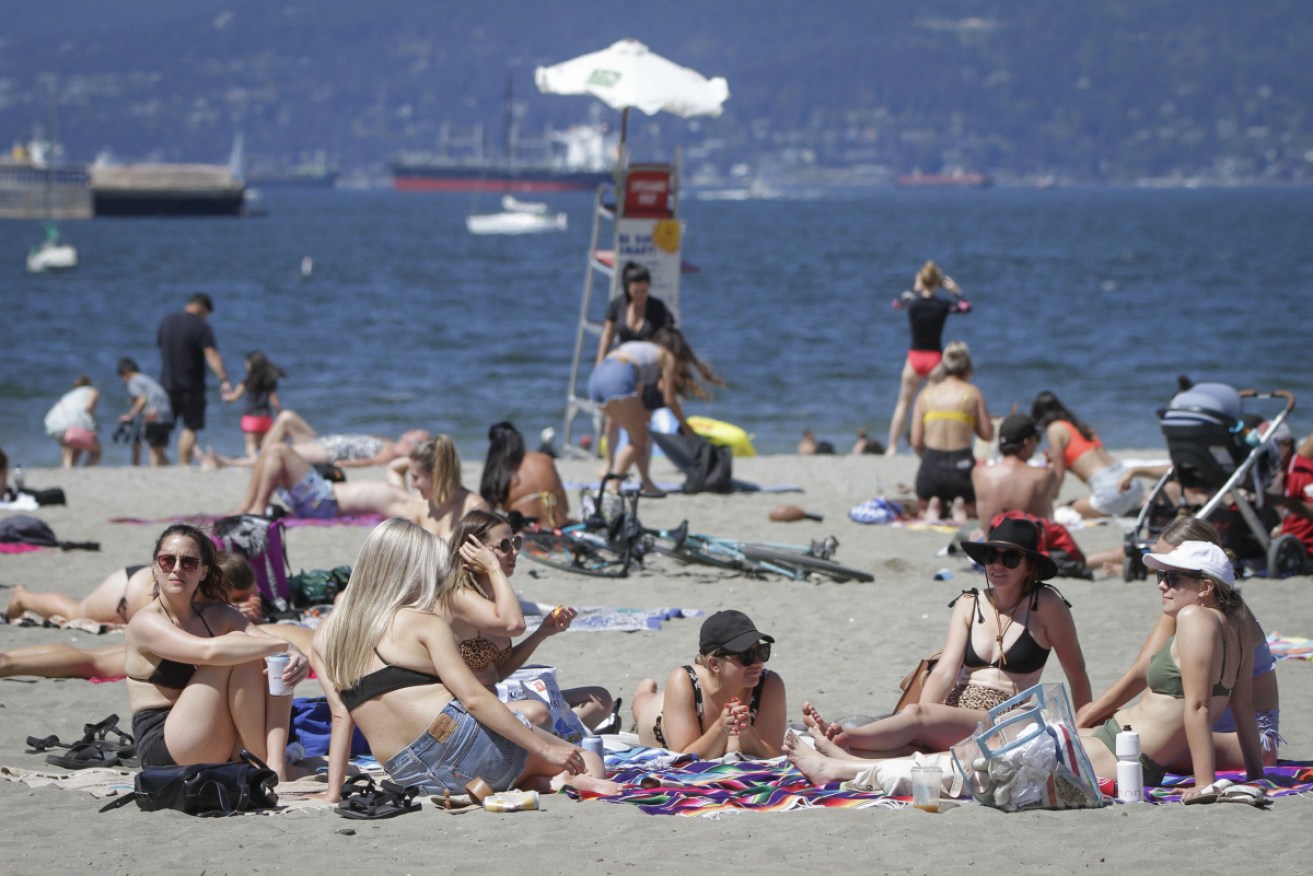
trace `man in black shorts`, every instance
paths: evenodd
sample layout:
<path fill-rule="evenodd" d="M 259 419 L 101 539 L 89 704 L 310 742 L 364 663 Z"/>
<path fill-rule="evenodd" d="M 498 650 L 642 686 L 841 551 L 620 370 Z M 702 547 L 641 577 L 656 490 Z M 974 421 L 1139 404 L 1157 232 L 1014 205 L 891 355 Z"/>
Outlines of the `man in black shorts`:
<path fill-rule="evenodd" d="M 231 388 L 223 362 L 218 350 L 213 331 L 206 319 L 214 311 L 210 297 L 202 292 L 192 297 L 184 309 L 168 315 L 161 321 L 157 333 L 157 342 L 161 356 L 161 384 L 169 395 L 175 417 L 181 424 L 178 447 L 180 465 L 190 465 L 195 450 L 196 432 L 204 428 L 206 403 L 205 369 L 207 365 L 221 381 L 221 389 L 228 392 Z"/>

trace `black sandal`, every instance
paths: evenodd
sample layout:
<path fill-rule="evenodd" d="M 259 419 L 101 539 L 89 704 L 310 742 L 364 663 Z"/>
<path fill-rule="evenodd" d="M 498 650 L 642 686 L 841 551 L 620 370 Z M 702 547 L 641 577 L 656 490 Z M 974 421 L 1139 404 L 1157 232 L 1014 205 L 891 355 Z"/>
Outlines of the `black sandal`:
<path fill-rule="evenodd" d="M 118 755 L 120 762 L 136 759 L 135 738 L 118 727 L 119 718 L 117 714 L 112 714 L 100 722 L 84 725 L 83 742 L 99 744 L 106 752 L 112 752 Z M 110 739 L 111 733 L 116 739 Z"/>
<path fill-rule="evenodd" d="M 342 799 L 336 807 L 339 815 L 347 818 L 369 820 L 390 818 L 402 814 L 419 810 L 422 804 L 413 802 L 419 790 L 418 786 L 402 787 L 389 780 L 383 780 L 378 787 L 369 775 L 357 775 L 344 783 L 342 789 Z"/>

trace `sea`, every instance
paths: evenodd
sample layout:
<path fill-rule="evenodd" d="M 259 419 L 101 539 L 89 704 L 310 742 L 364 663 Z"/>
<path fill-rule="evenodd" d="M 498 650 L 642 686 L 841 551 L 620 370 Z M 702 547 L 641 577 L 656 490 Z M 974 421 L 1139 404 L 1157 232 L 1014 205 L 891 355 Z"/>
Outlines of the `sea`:
<path fill-rule="evenodd" d="M 882 188 L 809 197 L 729 201 L 682 200 L 683 258 L 698 269 L 682 277 L 680 322 L 692 344 L 728 383 L 711 401 L 690 402 L 687 411 L 741 426 L 761 453 L 792 453 L 805 429 L 846 452 L 860 427 L 884 440 L 908 343 L 908 318 L 890 305 L 928 258 L 939 264 L 973 301 L 972 313 L 950 317 L 943 339 L 968 342 L 991 414 L 1027 409 L 1037 391 L 1053 390 L 1113 448 L 1162 448 L 1156 411 L 1171 400 L 1179 375 L 1265 391 L 1283 388 L 1313 402 L 1310 333 L 1313 322 L 1313 191 L 1306 188 L 996 188 L 968 190 Z M 63 224 L 62 232 L 79 250 L 80 266 L 67 274 L 28 275 L 23 258 L 43 234 L 38 222 L 0 221 L 0 442 L 13 464 L 57 466 L 60 450 L 43 431 L 43 415 L 82 373 L 99 386 L 103 464 L 128 464 L 129 448 L 111 443 L 115 417 L 130 403 L 114 368 L 119 357 L 133 356 L 147 373 L 158 375 L 156 324 L 200 290 L 216 302 L 212 323 L 230 375 L 240 378 L 244 354 L 260 349 L 287 372 L 279 398 L 323 432 L 397 433 L 415 426 L 453 435 L 467 461 L 483 458 L 489 424 L 509 418 L 535 446 L 541 429 L 562 426 L 592 228 L 593 194 L 570 192 L 545 199 L 569 215 L 569 231 L 535 236 L 472 236 L 463 225 L 468 212 L 497 210 L 493 196 L 411 194 L 379 190 L 268 190 L 258 202 L 265 215 L 235 219 L 101 219 Z M 223 404 L 212 376 L 209 421 L 199 440 L 222 453 L 241 453 L 240 405 Z M 1303 435 L 1313 419 L 1297 409 L 1291 423 Z"/>

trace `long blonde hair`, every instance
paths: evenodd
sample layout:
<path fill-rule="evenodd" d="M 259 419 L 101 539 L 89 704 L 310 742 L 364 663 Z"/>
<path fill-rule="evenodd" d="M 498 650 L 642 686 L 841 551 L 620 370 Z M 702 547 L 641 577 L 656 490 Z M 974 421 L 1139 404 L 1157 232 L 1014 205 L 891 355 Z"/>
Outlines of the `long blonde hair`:
<path fill-rule="evenodd" d="M 383 522 L 370 533 L 361 549 L 342 597 L 324 626 L 324 667 L 329 683 L 339 690 L 352 687 L 366 672 L 373 650 L 387 632 L 397 612 L 404 608 L 429 610 L 434 606 L 438 588 L 439 565 L 436 538 L 415 523 L 395 517 Z"/>
<path fill-rule="evenodd" d="M 458 493 L 462 488 L 460 459 L 454 442 L 449 435 L 442 434 L 416 446 L 408 456 L 416 462 L 432 476 L 432 501 L 440 504 Z"/>

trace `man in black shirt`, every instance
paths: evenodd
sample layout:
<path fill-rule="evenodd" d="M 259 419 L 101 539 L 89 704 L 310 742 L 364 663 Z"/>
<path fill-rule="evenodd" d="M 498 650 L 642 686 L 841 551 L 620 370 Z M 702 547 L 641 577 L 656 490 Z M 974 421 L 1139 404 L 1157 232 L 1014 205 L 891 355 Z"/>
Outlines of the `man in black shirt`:
<path fill-rule="evenodd" d="M 204 428 L 206 403 L 205 369 L 207 365 L 220 380 L 222 390 L 229 392 L 231 388 L 223 362 L 218 350 L 213 331 L 206 318 L 214 311 L 210 297 L 202 292 L 192 297 L 183 310 L 168 315 L 161 321 L 156 335 L 161 357 L 161 385 L 169 395 L 176 419 L 182 425 L 178 445 L 179 465 L 190 465 L 195 450 L 196 432 Z"/>

